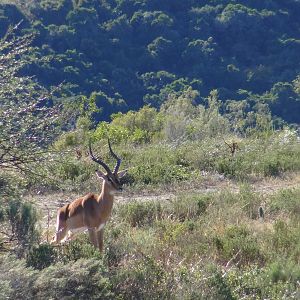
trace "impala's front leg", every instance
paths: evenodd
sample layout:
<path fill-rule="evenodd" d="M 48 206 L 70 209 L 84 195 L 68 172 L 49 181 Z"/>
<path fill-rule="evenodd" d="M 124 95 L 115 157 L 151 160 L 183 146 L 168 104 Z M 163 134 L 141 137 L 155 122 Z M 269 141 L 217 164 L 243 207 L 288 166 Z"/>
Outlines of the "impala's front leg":
<path fill-rule="evenodd" d="M 89 237 L 91 242 L 94 246 L 96 249 L 98 245 L 98 243 L 96 231 L 94 228 L 90 228 L 89 230 L 88 228 Z"/>
<path fill-rule="evenodd" d="M 97 231 L 98 246 L 101 253 L 102 251 L 103 253 L 103 244 L 104 246 L 103 240 L 104 232 L 104 228 L 103 228 Z"/>

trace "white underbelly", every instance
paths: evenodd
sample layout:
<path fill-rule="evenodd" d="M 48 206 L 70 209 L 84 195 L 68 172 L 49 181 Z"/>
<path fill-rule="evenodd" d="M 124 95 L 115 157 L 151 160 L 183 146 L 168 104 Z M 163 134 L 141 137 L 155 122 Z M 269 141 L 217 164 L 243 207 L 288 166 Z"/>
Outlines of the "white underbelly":
<path fill-rule="evenodd" d="M 86 227 L 86 226 L 78 228 L 74 228 L 70 229 L 69 230 L 70 233 L 75 234 L 81 232 L 87 231 L 89 229 L 93 229 L 97 231 L 99 231 L 104 228 L 105 224 L 106 223 L 104 223 L 100 224 L 98 227 L 90 228 Z"/>
<path fill-rule="evenodd" d="M 68 231 L 71 232 L 73 234 L 80 233 L 78 232 L 83 232 L 89 229 L 86 227 L 81 227 L 79 228 L 73 228 Z"/>

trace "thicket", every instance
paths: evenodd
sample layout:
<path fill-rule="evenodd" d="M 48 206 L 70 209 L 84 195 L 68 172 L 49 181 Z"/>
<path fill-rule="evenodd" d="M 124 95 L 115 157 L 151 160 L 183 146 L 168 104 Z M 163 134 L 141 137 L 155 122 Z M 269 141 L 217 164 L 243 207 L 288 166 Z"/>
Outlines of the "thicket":
<path fill-rule="evenodd" d="M 88 185 L 91 174 L 90 160 L 86 154 L 88 140 L 92 138 L 96 151 L 109 162 L 109 157 L 105 147 L 108 136 L 114 143 L 116 148 L 124 160 L 124 165 L 130 169 L 126 181 L 129 185 L 139 188 L 144 185 L 166 186 L 177 182 L 188 181 L 200 181 L 210 175 L 219 174 L 238 181 L 280 176 L 287 172 L 299 171 L 300 167 L 299 163 L 300 151 L 298 134 L 297 130 L 287 126 L 275 130 L 274 121 L 267 106 L 260 104 L 252 112 L 242 111 L 230 111 L 222 114 L 222 103 L 218 98 L 218 93 L 213 90 L 206 100 L 207 106 L 193 103 L 198 92 L 190 90 L 179 96 L 172 94 L 159 110 L 149 106 L 145 106 L 139 110 L 126 113 L 113 114 L 111 122 L 100 122 L 93 131 L 81 126 L 82 118 L 76 129 L 61 136 L 53 145 L 54 149 L 64 150 L 66 154 L 63 160 L 51 163 L 49 172 L 59 180 L 61 189 L 72 185 L 73 189 L 82 189 L 85 180 Z M 83 157 L 78 157 L 78 151 Z"/>

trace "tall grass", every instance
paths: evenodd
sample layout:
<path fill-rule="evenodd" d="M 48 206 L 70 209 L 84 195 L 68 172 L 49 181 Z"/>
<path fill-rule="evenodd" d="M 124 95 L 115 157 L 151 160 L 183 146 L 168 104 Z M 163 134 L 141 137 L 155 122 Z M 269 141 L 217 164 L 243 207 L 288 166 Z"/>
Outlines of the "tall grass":
<path fill-rule="evenodd" d="M 18 263 L 7 257 L 0 259 L 0 274 L 7 272 L 9 260 L 10 275 L 0 284 L 0 294 L 4 292 L 10 295 L 29 295 L 33 298 L 38 295 L 45 295 L 51 297 L 56 293 L 64 298 L 67 292 L 70 297 L 81 297 L 86 290 L 91 299 L 97 299 L 95 291 L 104 297 L 120 299 L 263 299 L 295 299 L 299 296 L 300 264 L 300 224 L 298 215 L 299 189 L 281 190 L 274 194 L 267 195 L 253 191 L 248 185 L 242 185 L 237 193 L 227 190 L 203 194 L 187 193 L 178 195 L 170 201 L 162 202 L 155 201 L 133 202 L 119 204 L 105 230 L 105 252 L 102 256 L 90 245 L 85 235 L 59 248 L 48 245 L 36 247 L 27 258 L 27 266 L 19 261 Z M 264 210 L 263 219 L 256 212 L 262 205 Z M 21 284 L 16 288 L 15 283 L 17 278 Z M 73 271 L 72 280 L 67 278 Z M 31 266 L 37 270 L 27 268 Z"/>

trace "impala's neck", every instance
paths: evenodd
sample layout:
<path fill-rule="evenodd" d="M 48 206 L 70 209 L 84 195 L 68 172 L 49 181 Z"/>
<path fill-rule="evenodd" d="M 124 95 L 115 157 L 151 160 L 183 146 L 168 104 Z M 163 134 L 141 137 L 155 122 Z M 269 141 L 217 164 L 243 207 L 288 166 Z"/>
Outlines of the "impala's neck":
<path fill-rule="evenodd" d="M 109 202 L 113 203 L 114 198 L 115 190 L 111 188 L 111 186 L 104 181 L 102 185 L 101 195 L 100 193 L 99 197 L 99 201 L 102 201 Z"/>

